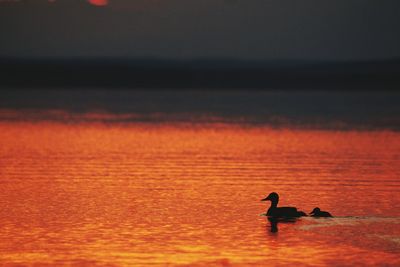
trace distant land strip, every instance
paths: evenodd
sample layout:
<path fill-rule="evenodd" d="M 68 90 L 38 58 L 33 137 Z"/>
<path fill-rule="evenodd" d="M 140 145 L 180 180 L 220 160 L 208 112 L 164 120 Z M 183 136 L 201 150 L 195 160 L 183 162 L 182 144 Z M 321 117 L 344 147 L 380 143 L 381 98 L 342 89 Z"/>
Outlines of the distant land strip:
<path fill-rule="evenodd" d="M 261 61 L 219 60 L 174 60 L 140 59 L 136 60 L 118 59 L 30 59 L 0 58 L 0 88 L 50 88 L 54 87 L 75 88 L 124 88 L 139 89 L 150 88 L 199 89 L 203 88 L 216 89 L 286 89 L 290 90 L 303 89 L 322 89 L 345 90 L 351 89 L 362 90 L 400 90 L 400 60 L 365 61 L 361 62 L 341 62 Z"/>

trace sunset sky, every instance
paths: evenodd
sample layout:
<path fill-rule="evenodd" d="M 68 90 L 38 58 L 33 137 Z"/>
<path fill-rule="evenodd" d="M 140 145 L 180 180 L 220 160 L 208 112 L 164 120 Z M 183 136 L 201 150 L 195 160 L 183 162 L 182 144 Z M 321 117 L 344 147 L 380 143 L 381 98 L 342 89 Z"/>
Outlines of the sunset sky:
<path fill-rule="evenodd" d="M 266 0 L 205 0 L 199 1 L 177 0 L 72 0 L 57 0 L 53 1 L 35 0 L 0 0 L 0 57 L 111 57 L 185 59 L 202 58 L 221 58 L 279 60 L 340 60 L 391 59 L 400 57 L 400 2 L 396 0 L 373 1 L 365 0 L 330 1 L 312 0 L 299 1 L 293 0 L 270 1 Z"/>

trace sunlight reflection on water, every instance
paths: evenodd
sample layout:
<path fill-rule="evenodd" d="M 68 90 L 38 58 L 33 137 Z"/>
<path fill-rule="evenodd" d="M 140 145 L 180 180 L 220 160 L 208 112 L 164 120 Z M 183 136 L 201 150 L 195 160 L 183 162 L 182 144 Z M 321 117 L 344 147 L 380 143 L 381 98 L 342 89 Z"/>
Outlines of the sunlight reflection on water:
<path fill-rule="evenodd" d="M 26 122 L 0 122 L 0 204 L 0 262 L 5 264 L 108 265 L 130 266 L 135 265 L 260 265 L 264 263 L 284 265 L 399 265 L 400 181 L 400 137 L 398 132 L 384 130 L 370 131 L 344 131 L 297 129 L 273 129 L 263 126 L 248 127 L 235 124 L 222 124 L 94 123 Z M 280 205 L 293 205 L 307 212 L 318 206 L 333 213 L 336 218 L 328 219 L 303 218 L 291 223 L 278 223 L 278 232 L 272 234 L 269 222 L 259 214 L 268 208 L 259 200 L 271 191 L 280 192 L 281 198 Z"/>

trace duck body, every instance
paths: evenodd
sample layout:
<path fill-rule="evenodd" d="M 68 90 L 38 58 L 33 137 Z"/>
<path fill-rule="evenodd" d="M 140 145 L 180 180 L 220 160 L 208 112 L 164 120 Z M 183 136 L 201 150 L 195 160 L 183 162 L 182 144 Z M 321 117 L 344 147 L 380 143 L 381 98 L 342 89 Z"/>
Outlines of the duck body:
<path fill-rule="evenodd" d="M 270 207 L 267 212 L 267 216 L 276 217 L 296 217 L 307 216 L 304 212 L 296 210 L 298 209 L 294 207 Z"/>
<path fill-rule="evenodd" d="M 260 201 L 271 201 L 271 205 L 266 214 L 267 216 L 271 217 L 292 218 L 296 217 L 307 216 L 304 212 L 296 210 L 298 209 L 294 207 L 279 207 L 277 206 L 279 201 L 279 196 L 276 192 L 272 192 L 265 198 Z"/>
<path fill-rule="evenodd" d="M 316 209 L 315 207 L 311 213 L 310 213 L 312 217 L 333 217 L 329 212 L 325 211 L 321 211 L 320 208 L 316 207 Z"/>

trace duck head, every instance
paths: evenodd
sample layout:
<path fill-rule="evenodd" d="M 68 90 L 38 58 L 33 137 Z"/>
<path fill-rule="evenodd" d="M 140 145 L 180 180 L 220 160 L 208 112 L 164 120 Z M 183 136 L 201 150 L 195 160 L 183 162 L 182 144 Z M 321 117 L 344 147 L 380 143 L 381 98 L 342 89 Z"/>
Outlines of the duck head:
<path fill-rule="evenodd" d="M 277 204 L 279 200 L 279 195 L 275 192 L 270 193 L 266 198 L 265 198 L 260 201 L 271 201 L 271 203 L 277 205 Z"/>
<path fill-rule="evenodd" d="M 316 207 L 317 208 L 314 208 L 312 212 L 309 214 L 316 214 L 320 212 L 320 208 Z"/>

